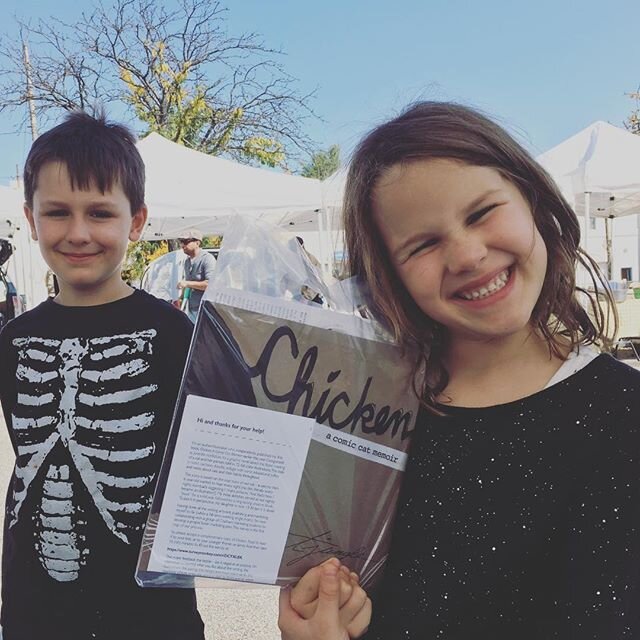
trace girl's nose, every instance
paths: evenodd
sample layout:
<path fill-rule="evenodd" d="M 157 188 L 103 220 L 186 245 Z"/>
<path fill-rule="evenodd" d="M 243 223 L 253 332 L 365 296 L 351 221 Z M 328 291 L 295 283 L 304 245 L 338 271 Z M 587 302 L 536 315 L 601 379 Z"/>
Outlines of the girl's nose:
<path fill-rule="evenodd" d="M 457 237 L 450 240 L 447 247 L 447 268 L 452 273 L 462 273 L 472 271 L 478 268 L 487 256 L 487 248 L 483 239 L 473 232 L 463 232 Z"/>

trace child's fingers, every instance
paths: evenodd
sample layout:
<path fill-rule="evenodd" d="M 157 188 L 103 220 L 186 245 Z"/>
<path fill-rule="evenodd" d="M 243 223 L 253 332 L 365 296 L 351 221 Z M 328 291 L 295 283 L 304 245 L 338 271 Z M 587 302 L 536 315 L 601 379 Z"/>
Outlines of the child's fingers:
<path fill-rule="evenodd" d="M 321 572 L 318 597 L 318 604 L 315 616 L 322 623 L 323 627 L 327 633 L 336 631 L 339 627 L 339 610 L 340 588 L 339 567 L 334 564 L 325 563 L 321 568 Z"/>
<path fill-rule="evenodd" d="M 353 583 L 350 577 L 350 571 L 335 558 L 331 558 L 320 565 L 309 570 L 291 591 L 291 597 L 290 602 L 293 609 L 302 617 L 309 620 L 314 614 L 317 608 L 318 600 L 319 585 L 322 572 L 322 567 L 326 565 L 332 565 L 339 568 L 339 578 L 340 588 L 339 607 L 343 606 L 348 601 L 352 594 L 353 588 Z"/>
<path fill-rule="evenodd" d="M 290 604 L 295 611 L 305 619 L 309 619 L 313 614 L 317 605 L 317 601 L 321 571 L 321 566 L 317 566 L 309 570 L 291 590 Z"/>
<path fill-rule="evenodd" d="M 326 564 L 332 564 L 340 566 L 339 561 L 335 558 L 331 558 L 323 563 L 307 571 L 294 587 L 292 591 L 291 605 L 296 609 L 316 600 L 318 595 L 319 584 L 322 568 Z"/>
<path fill-rule="evenodd" d="M 353 639 L 358 638 L 366 632 L 370 624 L 372 612 L 372 604 L 370 598 L 367 597 L 363 606 L 354 618 L 346 627 L 349 637 Z"/>
<path fill-rule="evenodd" d="M 343 607 L 350 599 L 352 596 L 354 588 L 354 585 L 348 577 L 345 577 L 342 572 L 339 578 L 340 589 L 339 600 L 339 607 Z"/>
<path fill-rule="evenodd" d="M 360 612 L 366 605 L 368 598 L 367 593 L 360 586 L 354 586 L 350 599 L 340 609 L 340 621 L 346 626 L 350 624 L 353 619 L 357 617 Z"/>
<path fill-rule="evenodd" d="M 316 592 L 316 598 L 310 602 L 305 601 L 309 594 L 305 591 L 304 595 L 296 599 L 293 607 L 302 618 L 309 619 L 314 615 L 318 604 L 318 598 Z M 339 607 L 341 607 L 348 602 L 352 595 L 354 587 L 353 583 L 346 580 L 342 574 L 339 577 Z"/>
<path fill-rule="evenodd" d="M 282 640 L 296 639 L 303 637 L 303 630 L 300 624 L 305 622 L 292 607 L 290 602 L 291 590 L 286 588 L 280 589 L 279 600 L 279 607 L 278 626 L 281 632 Z"/>
<path fill-rule="evenodd" d="M 345 630 L 350 638 L 358 638 L 365 633 L 370 623 L 372 610 L 372 604 L 365 591 L 359 586 L 355 587 L 349 600 L 343 607 L 339 609 L 340 583 L 339 569 L 334 565 L 325 565 L 321 577 L 317 611 L 315 617 L 318 623 L 314 630 L 320 633 L 318 637 L 324 640 L 344 638 Z"/>
<path fill-rule="evenodd" d="M 294 590 L 282 589 L 280 595 L 278 624 L 283 640 L 344 640 L 359 637 L 366 629 L 369 623 L 371 612 L 371 605 L 363 589 L 352 582 L 350 576 L 347 584 L 345 573 L 340 568 L 340 563 L 323 563 L 313 572 L 302 586 L 304 591 L 318 580 L 318 591 L 315 611 L 310 619 L 303 619 L 293 607 L 291 601 Z M 339 608 L 344 583 L 349 587 L 350 595 L 343 608 Z"/>

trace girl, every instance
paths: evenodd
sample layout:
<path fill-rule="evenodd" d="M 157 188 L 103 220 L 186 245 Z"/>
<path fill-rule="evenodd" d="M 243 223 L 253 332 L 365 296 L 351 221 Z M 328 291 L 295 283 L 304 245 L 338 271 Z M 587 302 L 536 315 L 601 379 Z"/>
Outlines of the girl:
<path fill-rule="evenodd" d="M 425 410 L 413 441 L 388 562 L 380 590 L 373 594 L 373 615 L 367 639 L 465 639 L 640 638 L 640 373 L 595 350 L 607 342 L 610 296 L 596 296 L 576 287 L 576 266 L 582 266 L 598 290 L 605 290 L 592 260 L 579 249 L 579 226 L 575 215 L 545 171 L 500 127 L 475 111 L 456 104 L 424 102 L 371 132 L 355 151 L 345 195 L 345 229 L 351 272 L 363 276 L 370 288 L 373 306 L 414 359 L 416 371 L 425 365 L 428 375 L 422 394 Z M 280 621 L 286 638 L 290 631 L 291 609 L 283 607 Z M 288 604 L 301 612 L 295 589 Z M 343 627 L 334 638 L 354 636 Z M 334 597 L 332 615 L 341 610 Z"/>

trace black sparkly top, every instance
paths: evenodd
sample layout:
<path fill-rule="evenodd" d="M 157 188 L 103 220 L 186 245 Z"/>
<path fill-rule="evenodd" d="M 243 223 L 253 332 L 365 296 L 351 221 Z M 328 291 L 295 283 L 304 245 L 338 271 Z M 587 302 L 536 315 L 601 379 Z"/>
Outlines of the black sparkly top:
<path fill-rule="evenodd" d="M 484 408 L 446 408 L 448 417 L 424 415 L 414 436 L 388 564 L 379 592 L 374 594 L 374 616 L 367 639 L 523 640 L 640 638 L 640 373 L 603 354 L 574 375 L 530 397 L 502 405 Z"/>

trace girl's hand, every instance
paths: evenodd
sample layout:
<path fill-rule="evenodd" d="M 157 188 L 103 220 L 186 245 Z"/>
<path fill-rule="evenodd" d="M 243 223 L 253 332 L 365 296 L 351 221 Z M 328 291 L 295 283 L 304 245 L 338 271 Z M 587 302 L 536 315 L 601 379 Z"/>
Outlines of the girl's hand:
<path fill-rule="evenodd" d="M 290 592 L 290 603 L 293 609 L 304 619 L 310 619 L 315 612 L 318 605 L 319 586 L 323 568 L 326 563 L 333 563 L 340 569 L 339 580 L 339 608 L 343 607 L 347 603 L 359 581 L 357 574 L 351 571 L 336 558 L 331 558 L 320 565 L 308 570 L 301 579 Z"/>
<path fill-rule="evenodd" d="M 278 623 L 284 640 L 348 640 L 362 636 L 369 625 L 371 615 L 371 602 L 366 593 L 357 583 L 357 576 L 350 574 L 346 568 L 342 568 L 338 560 L 332 559 L 306 573 L 293 590 L 283 589 L 280 594 L 280 613 Z M 294 601 L 305 615 L 303 616 L 293 605 Z"/>

